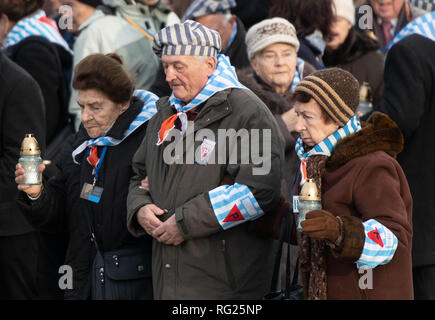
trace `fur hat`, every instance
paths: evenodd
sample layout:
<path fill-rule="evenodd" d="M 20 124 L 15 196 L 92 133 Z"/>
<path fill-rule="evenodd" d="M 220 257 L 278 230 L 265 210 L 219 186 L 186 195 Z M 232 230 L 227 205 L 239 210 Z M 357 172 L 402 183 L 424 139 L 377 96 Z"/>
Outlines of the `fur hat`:
<path fill-rule="evenodd" d="M 248 58 L 252 59 L 256 53 L 262 50 L 268 46 L 275 43 L 287 43 L 293 46 L 297 52 L 299 48 L 299 41 L 297 37 L 295 28 L 288 20 L 276 17 L 278 18 L 266 19 L 252 26 L 248 31 L 246 35 L 246 42 L 248 54 Z"/>
<path fill-rule="evenodd" d="M 355 25 L 355 8 L 353 2 L 353 0 L 333 0 L 333 1 L 335 8 L 335 15 L 339 17 L 345 18 L 347 20 L 353 25 Z"/>
<path fill-rule="evenodd" d="M 339 68 L 330 68 L 317 71 L 306 77 L 296 86 L 295 93 L 301 92 L 309 95 L 320 105 L 337 124 L 343 126 L 354 116 L 355 111 L 359 104 L 359 84 L 357 79 L 349 72 Z"/>

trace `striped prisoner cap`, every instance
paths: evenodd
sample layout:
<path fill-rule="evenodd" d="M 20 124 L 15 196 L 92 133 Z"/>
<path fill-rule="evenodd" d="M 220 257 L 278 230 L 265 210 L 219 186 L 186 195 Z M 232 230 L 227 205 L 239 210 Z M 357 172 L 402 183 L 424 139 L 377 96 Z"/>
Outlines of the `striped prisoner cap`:
<path fill-rule="evenodd" d="M 168 26 L 158 32 L 153 41 L 153 50 L 156 55 L 160 57 L 163 55 L 180 55 L 203 56 L 217 56 L 221 49 L 221 39 L 219 33 L 206 27 L 201 24 L 191 20 L 188 20 L 183 23 L 176 24 Z"/>
<path fill-rule="evenodd" d="M 215 14 L 225 14 L 230 13 L 230 9 L 236 6 L 236 0 L 194 0 L 188 8 L 185 13 L 181 20 L 181 21 L 185 21 L 189 19 L 192 20 L 199 17 L 206 15 Z"/>
<path fill-rule="evenodd" d="M 359 84 L 356 78 L 349 72 L 339 68 L 330 68 L 317 71 L 306 77 L 296 86 L 295 93 L 301 92 L 309 95 L 317 102 L 340 127 L 344 126 L 355 113 L 355 111 L 359 104 Z"/>

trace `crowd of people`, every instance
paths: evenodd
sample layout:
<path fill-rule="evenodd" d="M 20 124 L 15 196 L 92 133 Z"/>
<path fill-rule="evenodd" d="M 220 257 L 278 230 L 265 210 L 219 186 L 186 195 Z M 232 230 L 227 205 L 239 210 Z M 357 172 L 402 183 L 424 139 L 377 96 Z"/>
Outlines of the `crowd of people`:
<path fill-rule="evenodd" d="M 303 290 L 300 298 L 311 300 L 344 299 L 435 299 L 435 229 L 434 167 L 430 142 L 434 140 L 435 25 L 435 3 L 428 0 L 95 0 L 0 0 L 0 172 L 0 299 L 150 300 L 155 299 L 263 299 L 268 293 L 276 263 L 280 264 L 280 276 L 275 285 L 284 289 L 289 274 L 295 273 Z M 43 157 L 53 163 L 39 165 L 42 182 L 35 185 L 25 184 L 27 168 L 18 162 L 22 140 L 27 133 L 34 133 Z M 312 182 L 322 208 L 309 211 L 303 221 L 298 210 L 298 195 Z M 294 223 L 284 244 L 292 258 L 288 266 L 285 255 L 275 262 L 276 252 L 282 250 L 277 231 L 286 214 Z M 72 273 L 72 284 L 62 286 L 58 277 L 66 265 Z M 368 271 L 372 285 L 361 286 L 361 274 Z M 360 109 L 362 100 L 372 106 L 369 111 Z"/>

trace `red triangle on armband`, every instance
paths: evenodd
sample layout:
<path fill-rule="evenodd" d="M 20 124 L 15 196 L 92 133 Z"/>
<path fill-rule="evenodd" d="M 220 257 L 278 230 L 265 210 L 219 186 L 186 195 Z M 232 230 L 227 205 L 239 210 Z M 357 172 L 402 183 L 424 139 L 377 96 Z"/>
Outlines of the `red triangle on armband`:
<path fill-rule="evenodd" d="M 375 228 L 375 229 L 369 232 L 368 232 L 367 236 L 372 240 L 382 247 L 384 246 L 383 242 L 377 228 Z"/>
<path fill-rule="evenodd" d="M 223 221 L 224 222 L 232 222 L 245 220 L 245 219 L 238 208 L 236 204 L 235 204 L 229 213 Z"/>

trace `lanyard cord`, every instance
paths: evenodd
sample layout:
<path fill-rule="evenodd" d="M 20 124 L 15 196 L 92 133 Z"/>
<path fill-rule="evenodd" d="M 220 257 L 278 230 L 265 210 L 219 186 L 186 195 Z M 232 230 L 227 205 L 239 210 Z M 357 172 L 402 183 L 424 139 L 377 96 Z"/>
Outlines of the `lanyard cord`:
<path fill-rule="evenodd" d="M 107 146 L 104 146 L 103 150 L 96 167 L 94 169 L 94 175 L 93 173 L 94 178 L 93 185 L 95 186 L 96 183 L 98 179 L 99 173 L 100 170 L 103 162 L 103 160 L 107 150 Z M 89 156 L 90 150 L 90 148 L 89 147 L 87 156 Z"/>

